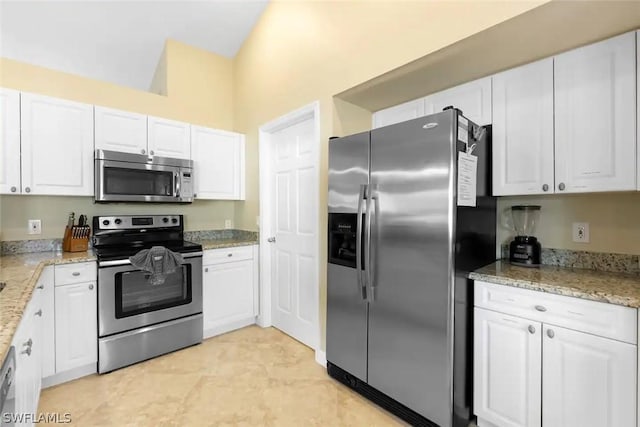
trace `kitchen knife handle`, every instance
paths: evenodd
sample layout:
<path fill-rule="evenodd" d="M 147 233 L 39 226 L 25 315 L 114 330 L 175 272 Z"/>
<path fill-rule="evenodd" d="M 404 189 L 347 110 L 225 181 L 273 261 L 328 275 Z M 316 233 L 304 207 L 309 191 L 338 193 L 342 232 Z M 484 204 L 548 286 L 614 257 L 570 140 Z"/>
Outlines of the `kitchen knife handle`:
<path fill-rule="evenodd" d="M 368 193 L 365 220 L 365 270 L 367 285 L 368 285 L 367 298 L 368 302 L 372 303 L 375 299 L 374 291 L 375 289 L 375 267 L 373 261 L 374 255 L 371 242 L 371 232 L 372 224 L 377 197 L 374 193 L 372 186 L 368 186 Z"/>
<path fill-rule="evenodd" d="M 356 267 L 358 291 L 362 298 L 366 300 L 366 283 L 364 280 L 362 268 L 363 267 L 362 250 L 362 240 L 363 228 L 362 230 L 363 223 L 362 219 L 363 215 L 363 206 L 367 190 L 367 184 L 362 184 L 359 189 L 356 228 Z"/>

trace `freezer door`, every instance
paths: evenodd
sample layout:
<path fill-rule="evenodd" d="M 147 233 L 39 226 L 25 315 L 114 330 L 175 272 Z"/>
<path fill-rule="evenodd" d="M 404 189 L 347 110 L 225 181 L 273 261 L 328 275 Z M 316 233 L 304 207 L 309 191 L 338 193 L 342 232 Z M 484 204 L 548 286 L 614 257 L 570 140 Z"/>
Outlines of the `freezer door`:
<path fill-rule="evenodd" d="M 357 234 L 362 238 L 361 221 L 357 221 L 358 205 L 363 209 L 362 191 L 368 183 L 369 173 L 369 132 L 331 140 L 329 146 L 329 231 L 327 283 L 327 317 L 326 344 L 327 360 L 360 379 L 366 382 L 367 358 L 367 313 L 368 305 L 363 296 L 362 286 L 353 254 L 357 248 L 362 252 L 362 245 L 356 245 Z M 362 274 L 362 263 L 359 267 Z"/>
<path fill-rule="evenodd" d="M 453 196 L 452 166 L 455 155 L 453 132 L 456 119 L 453 110 L 371 131 L 371 205 L 367 211 L 371 212 L 371 283 L 375 290 L 369 305 L 368 384 L 443 427 L 451 426 L 452 364 L 451 360 L 452 346 L 449 330 L 452 326 Z"/>

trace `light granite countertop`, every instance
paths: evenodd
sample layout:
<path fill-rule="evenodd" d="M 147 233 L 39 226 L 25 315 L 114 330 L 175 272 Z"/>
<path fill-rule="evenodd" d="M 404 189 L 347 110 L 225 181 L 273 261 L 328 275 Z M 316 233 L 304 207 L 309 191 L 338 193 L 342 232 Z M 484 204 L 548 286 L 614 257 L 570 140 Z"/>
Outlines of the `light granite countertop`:
<path fill-rule="evenodd" d="M 14 335 L 27 305 L 30 300 L 37 281 L 44 267 L 48 265 L 82 262 L 97 260 L 92 250 L 91 251 L 77 253 L 42 252 L 15 254 L 0 256 L 0 282 L 6 282 L 6 287 L 0 293 L 0 363 L 4 358 L 11 344 Z M 203 249 L 215 249 L 258 244 L 257 238 L 246 237 L 239 238 L 202 239 L 198 242 L 203 245 Z"/>
<path fill-rule="evenodd" d="M 640 309 L 640 275 L 605 272 L 592 270 L 543 265 L 539 268 L 530 268 L 514 266 L 506 261 L 499 261 L 479 269 L 469 274 L 470 279 L 561 295 L 621 305 Z"/>
<path fill-rule="evenodd" d="M 96 260 L 95 256 L 92 251 L 73 253 L 47 252 L 28 253 L 13 255 L 0 256 L 0 281 L 6 283 L 6 287 L 0 293 L 0 361 L 4 359 L 9 348 L 14 335 L 26 307 L 31 298 L 36 283 L 44 267 L 48 265 L 73 263 Z"/>

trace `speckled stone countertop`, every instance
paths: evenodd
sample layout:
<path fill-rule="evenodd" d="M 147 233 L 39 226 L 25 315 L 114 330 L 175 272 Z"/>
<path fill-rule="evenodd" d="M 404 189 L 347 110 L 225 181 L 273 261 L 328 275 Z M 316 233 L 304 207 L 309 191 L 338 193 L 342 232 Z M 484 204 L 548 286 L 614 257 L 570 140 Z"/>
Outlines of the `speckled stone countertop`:
<path fill-rule="evenodd" d="M 505 261 L 498 261 L 468 274 L 470 279 L 561 295 L 615 304 L 636 308 L 640 308 L 640 275 L 605 272 L 592 270 L 543 265 L 539 268 L 530 268 L 514 266 Z"/>
<path fill-rule="evenodd" d="M 72 263 L 87 261 L 92 261 L 96 259 L 92 251 L 75 253 L 42 252 L 0 256 L 0 281 L 6 283 L 6 287 L 0 293 L 0 362 L 4 359 L 25 309 L 30 300 L 37 281 L 43 268 L 48 265 Z"/>

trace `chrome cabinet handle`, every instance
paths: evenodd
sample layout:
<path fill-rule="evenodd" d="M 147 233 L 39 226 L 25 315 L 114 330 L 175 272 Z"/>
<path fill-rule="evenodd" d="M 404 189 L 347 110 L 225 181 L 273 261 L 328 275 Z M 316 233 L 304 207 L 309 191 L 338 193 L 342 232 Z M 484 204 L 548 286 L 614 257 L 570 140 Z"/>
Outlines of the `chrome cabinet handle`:
<path fill-rule="evenodd" d="M 42 317 L 42 309 L 40 309 L 35 313 L 34 314 L 34 315 Z"/>
<path fill-rule="evenodd" d="M 547 336 L 550 338 L 554 338 L 555 334 L 553 330 L 549 329 L 547 331 Z"/>
<path fill-rule="evenodd" d="M 150 150 L 150 155 L 154 155 L 154 151 L 152 150 Z"/>
<path fill-rule="evenodd" d="M 11 190 L 11 192 L 15 193 L 17 190 L 18 189 L 14 186 L 12 186 L 10 190 Z"/>
<path fill-rule="evenodd" d="M 29 340 L 24 343 L 23 342 L 23 346 L 30 347 L 32 346 L 33 342 L 31 338 L 29 338 Z"/>
<path fill-rule="evenodd" d="M 533 325 L 529 325 L 528 327 L 528 331 L 532 334 L 535 334 L 536 330 L 534 326 Z"/>
<path fill-rule="evenodd" d="M 80 272 L 74 272 L 73 271 L 72 276 L 77 276 L 75 277 L 80 276 Z"/>
<path fill-rule="evenodd" d="M 267 242 L 271 243 L 275 243 L 276 239 L 275 237 L 269 237 L 267 240 Z"/>
<path fill-rule="evenodd" d="M 44 289 L 44 285 L 39 285 L 38 284 L 37 289 Z"/>
<path fill-rule="evenodd" d="M 30 187 L 25 187 L 25 191 L 26 193 L 30 193 L 31 189 L 30 191 Z"/>
<path fill-rule="evenodd" d="M 206 268 L 204 269 L 205 273 L 209 272 L 209 270 L 210 269 Z"/>
<path fill-rule="evenodd" d="M 233 255 L 234 254 L 231 253 L 227 254 L 227 257 L 232 257 Z"/>
<path fill-rule="evenodd" d="M 544 184 L 542 187 L 542 190 L 545 192 L 547 192 L 549 188 L 548 184 Z"/>
<path fill-rule="evenodd" d="M 141 154 L 146 154 L 146 150 L 144 149 L 142 149 L 141 152 Z"/>
<path fill-rule="evenodd" d="M 88 288 L 90 289 L 88 290 L 93 290 L 94 286 L 93 284 L 90 284 Z"/>
<path fill-rule="evenodd" d="M 31 348 L 32 347 L 29 347 L 27 348 L 20 353 L 25 354 L 27 354 L 27 356 L 30 356 L 32 351 Z"/>
<path fill-rule="evenodd" d="M 545 312 L 547 311 L 546 307 L 540 305 L 536 305 L 535 308 L 536 310 L 541 312 Z"/>
<path fill-rule="evenodd" d="M 558 186 L 559 190 L 565 190 L 565 185 L 564 183 L 560 183 Z"/>

